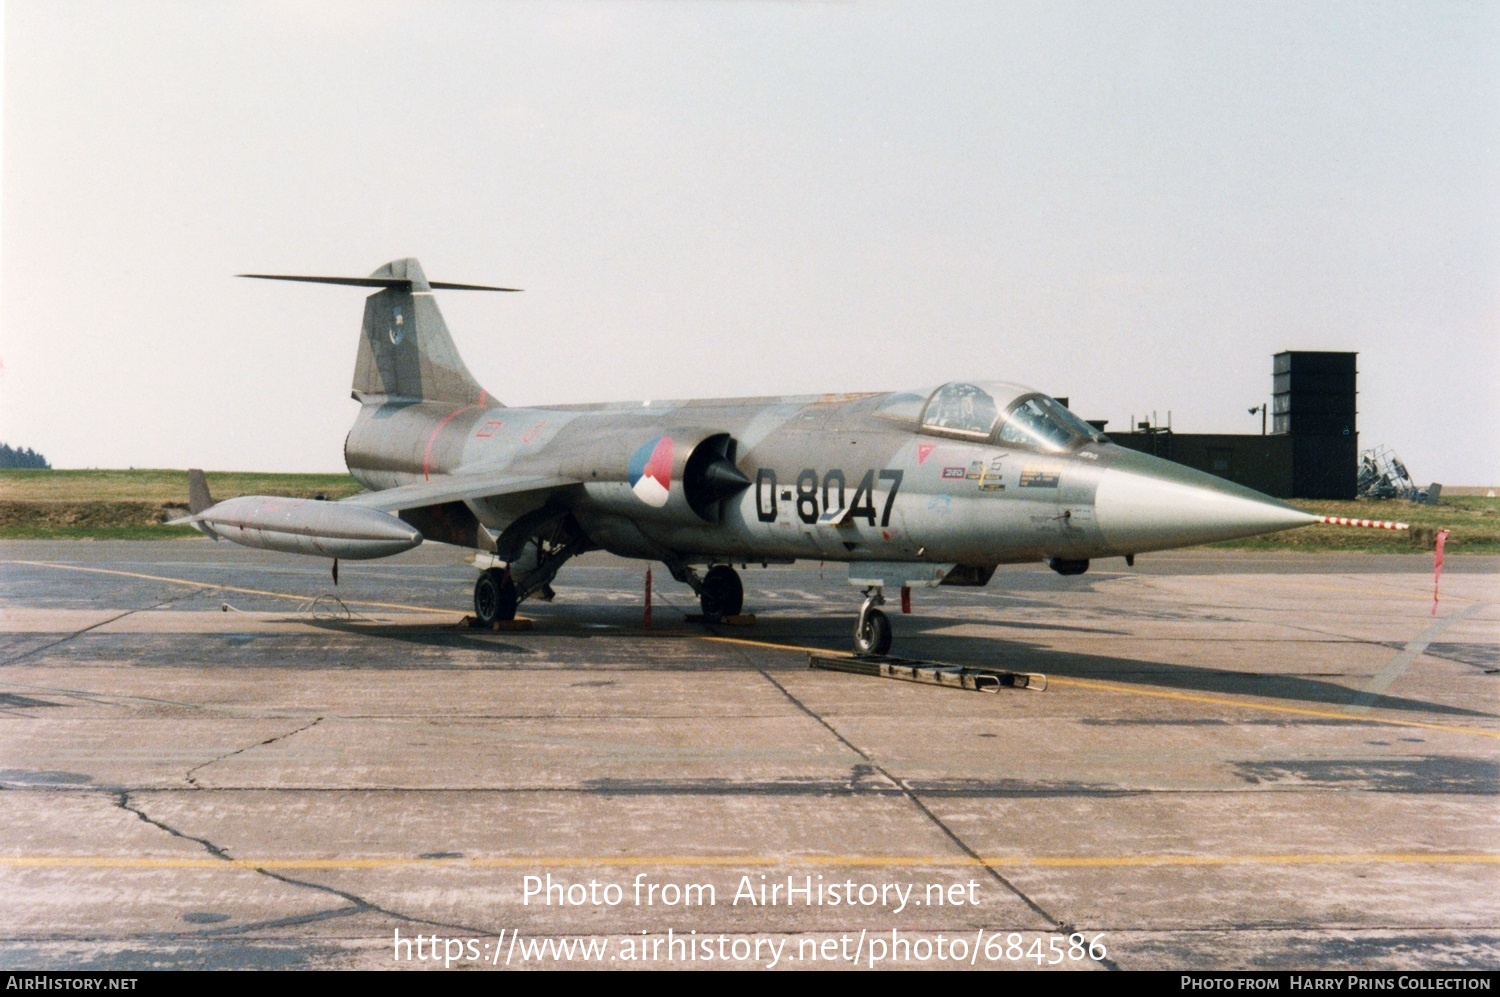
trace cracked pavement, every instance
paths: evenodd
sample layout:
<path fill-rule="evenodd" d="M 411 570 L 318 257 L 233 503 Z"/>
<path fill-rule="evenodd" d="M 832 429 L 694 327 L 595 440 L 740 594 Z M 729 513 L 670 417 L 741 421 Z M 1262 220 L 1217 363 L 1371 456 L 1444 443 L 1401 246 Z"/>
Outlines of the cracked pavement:
<path fill-rule="evenodd" d="M 0 544 L 0 964 L 8 968 L 405 968 L 393 958 L 393 932 L 493 941 L 506 936 L 623 939 L 673 929 L 792 941 L 896 929 L 923 938 L 994 931 L 1044 939 L 1076 930 L 1106 937 L 1108 958 L 1067 968 L 1469 968 L 1493 966 L 1500 955 L 1500 794 L 1497 558 L 1449 559 L 1439 633 L 1429 615 L 1431 568 L 1421 557 L 1293 559 L 1180 555 L 1066 579 L 1034 567 L 1002 571 L 988 589 L 918 593 L 914 615 L 894 617 L 899 654 L 1047 673 L 1049 690 L 985 695 L 809 670 L 804 647 L 843 648 L 857 598 L 838 572 L 810 566 L 745 573 L 756 626 L 706 629 L 681 621 L 696 605 L 674 586 L 657 587 L 655 630 L 640 629 L 639 569 L 600 557 L 570 567 L 529 633 L 458 630 L 473 572 L 436 549 L 342 570 L 348 620 L 299 610 L 329 586 L 323 565 L 193 541 L 152 544 Z M 979 903 L 885 908 L 730 904 L 738 885 L 787 879 L 974 888 Z M 715 905 L 526 903 L 523 876 L 559 882 L 714 886 Z"/>

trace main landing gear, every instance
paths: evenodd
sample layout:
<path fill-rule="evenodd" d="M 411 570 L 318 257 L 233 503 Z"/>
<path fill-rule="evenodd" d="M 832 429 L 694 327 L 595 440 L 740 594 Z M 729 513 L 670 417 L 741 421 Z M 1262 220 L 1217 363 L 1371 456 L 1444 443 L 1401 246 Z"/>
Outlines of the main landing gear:
<path fill-rule="evenodd" d="M 703 577 L 699 590 L 700 605 L 704 616 L 712 620 L 716 620 L 739 615 L 743 608 L 744 595 L 742 582 L 737 572 L 728 565 L 713 565 Z"/>
<path fill-rule="evenodd" d="M 856 622 L 854 633 L 854 648 L 857 654 L 883 656 L 889 652 L 893 637 L 892 629 L 889 619 L 878 607 L 885 603 L 880 586 L 873 586 L 865 590 L 866 597 Z"/>
<path fill-rule="evenodd" d="M 494 552 L 480 562 L 494 565 L 480 572 L 474 588 L 475 620 L 481 627 L 515 619 L 518 606 L 525 599 L 537 598 L 550 602 L 555 594 L 550 585 L 562 565 L 576 555 L 595 548 L 570 514 L 546 506 L 517 520 L 496 539 Z"/>
<path fill-rule="evenodd" d="M 480 625 L 488 626 L 497 621 L 507 621 L 515 619 L 518 603 L 517 589 L 508 569 L 492 568 L 482 571 L 475 584 L 474 593 L 475 616 Z"/>
<path fill-rule="evenodd" d="M 743 584 L 737 572 L 729 564 L 717 564 L 710 567 L 701 577 L 693 566 L 674 560 L 664 561 L 675 580 L 690 586 L 699 599 L 703 618 L 708 622 L 718 622 L 729 617 L 737 616 L 743 611 L 744 597 Z"/>

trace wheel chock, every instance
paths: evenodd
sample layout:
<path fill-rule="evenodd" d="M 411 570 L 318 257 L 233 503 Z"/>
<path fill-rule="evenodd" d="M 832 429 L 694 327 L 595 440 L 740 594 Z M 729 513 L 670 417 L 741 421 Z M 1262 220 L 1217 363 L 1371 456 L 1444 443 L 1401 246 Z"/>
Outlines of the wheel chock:
<path fill-rule="evenodd" d="M 844 655 L 809 653 L 809 668 L 820 669 L 995 694 L 1006 688 L 1026 689 L 1045 692 L 1048 680 L 1044 674 L 1016 672 L 1007 670 L 948 664 L 921 660 L 867 655 Z"/>
<path fill-rule="evenodd" d="M 533 629 L 533 620 L 526 618 L 517 618 L 510 620 L 496 620 L 487 626 L 471 615 L 465 615 L 459 623 L 459 628 L 487 630 L 494 632 L 507 632 L 528 631 Z"/>

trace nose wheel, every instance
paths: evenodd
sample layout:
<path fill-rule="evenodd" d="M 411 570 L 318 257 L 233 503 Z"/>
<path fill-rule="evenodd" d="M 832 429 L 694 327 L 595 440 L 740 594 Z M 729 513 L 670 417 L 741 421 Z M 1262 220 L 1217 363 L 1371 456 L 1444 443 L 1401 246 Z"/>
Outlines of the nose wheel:
<path fill-rule="evenodd" d="M 878 607 L 885 603 L 880 588 L 868 589 L 856 623 L 854 634 L 854 649 L 857 654 L 882 656 L 888 653 L 892 644 L 893 634 L 889 619 Z"/>
<path fill-rule="evenodd" d="M 475 617 L 480 624 L 487 626 L 497 621 L 509 621 L 515 618 L 518 602 L 517 589 L 507 569 L 491 568 L 481 573 L 475 584 L 474 595 Z"/>

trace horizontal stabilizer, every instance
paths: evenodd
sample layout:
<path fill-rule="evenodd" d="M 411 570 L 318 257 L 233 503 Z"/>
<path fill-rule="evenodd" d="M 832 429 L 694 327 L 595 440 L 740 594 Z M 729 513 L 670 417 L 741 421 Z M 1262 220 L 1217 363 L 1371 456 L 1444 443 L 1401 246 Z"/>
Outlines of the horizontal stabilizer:
<path fill-rule="evenodd" d="M 409 292 L 414 288 L 412 279 L 389 277 L 334 277 L 295 275 L 239 274 L 238 277 L 247 278 L 317 283 L 326 284 L 392 289 Z M 522 289 L 458 283 L 430 281 L 427 285 L 433 289 L 476 290 L 485 291 L 516 292 Z"/>
<path fill-rule="evenodd" d="M 432 293 L 434 289 L 513 291 L 517 289 L 483 285 L 429 281 L 416 258 L 404 258 L 388 262 L 366 277 L 277 274 L 242 274 L 238 276 L 258 279 L 354 286 L 375 290 L 366 297 L 352 388 L 353 396 L 363 404 L 380 405 L 392 400 L 431 402 L 463 407 L 494 402 L 468 371 L 457 351 Z"/>

